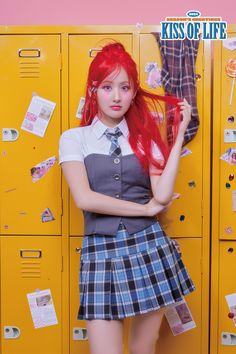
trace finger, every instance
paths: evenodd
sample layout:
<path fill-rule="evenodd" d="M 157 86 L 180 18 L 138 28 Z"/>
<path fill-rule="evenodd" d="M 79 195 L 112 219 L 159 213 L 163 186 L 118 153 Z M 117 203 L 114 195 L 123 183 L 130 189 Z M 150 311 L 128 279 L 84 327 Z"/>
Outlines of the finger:
<path fill-rule="evenodd" d="M 181 194 L 179 193 L 173 193 L 172 198 L 172 200 L 180 198 Z"/>

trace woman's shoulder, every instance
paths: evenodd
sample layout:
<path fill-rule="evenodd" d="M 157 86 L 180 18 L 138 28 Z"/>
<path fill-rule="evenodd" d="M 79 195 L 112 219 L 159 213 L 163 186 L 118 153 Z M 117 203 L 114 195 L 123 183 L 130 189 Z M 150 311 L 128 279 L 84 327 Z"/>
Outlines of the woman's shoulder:
<path fill-rule="evenodd" d="M 82 138 L 88 127 L 86 126 L 82 126 L 84 127 L 78 127 L 70 128 L 66 130 L 62 133 L 60 138 L 69 138 L 73 139 L 78 138 Z"/>

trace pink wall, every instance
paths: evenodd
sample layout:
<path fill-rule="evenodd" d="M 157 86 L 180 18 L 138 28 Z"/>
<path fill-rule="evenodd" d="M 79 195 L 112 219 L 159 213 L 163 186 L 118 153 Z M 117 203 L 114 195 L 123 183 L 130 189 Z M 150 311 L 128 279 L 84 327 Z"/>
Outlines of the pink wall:
<path fill-rule="evenodd" d="M 69 0 L 0 0 L 0 25 L 57 25 L 104 24 L 128 24 L 133 25 L 140 21 L 144 24 L 157 24 L 167 16 L 184 16 L 188 10 L 199 10 L 203 16 L 220 16 L 230 24 L 236 24 L 235 0 L 226 0 L 222 1 L 210 0 L 201 0 L 197 1 L 191 0 L 164 0 L 164 1 L 150 0 Z"/>

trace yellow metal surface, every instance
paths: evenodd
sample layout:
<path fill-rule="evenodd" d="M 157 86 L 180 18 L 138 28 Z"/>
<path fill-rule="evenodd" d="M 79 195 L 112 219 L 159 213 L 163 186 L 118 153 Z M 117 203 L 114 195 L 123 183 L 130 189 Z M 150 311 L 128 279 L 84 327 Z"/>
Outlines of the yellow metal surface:
<path fill-rule="evenodd" d="M 235 175 L 233 181 L 229 181 L 229 174 L 235 174 L 235 165 L 230 165 L 219 158 L 229 147 L 236 148 L 235 143 L 224 143 L 224 129 L 235 129 L 235 123 L 228 122 L 228 117 L 232 116 L 236 117 L 235 92 L 231 107 L 230 102 L 230 95 L 232 87 L 232 78 L 227 77 L 225 69 L 227 63 L 230 58 L 235 58 L 234 52 L 226 49 L 221 41 L 216 41 L 214 44 L 214 53 L 213 60 L 214 64 L 213 81 L 213 113 L 212 128 L 213 132 L 212 177 L 212 215 L 211 271 L 211 292 L 210 300 L 211 304 L 210 329 L 210 354 L 231 353 L 235 352 L 235 347 L 222 346 L 221 341 L 222 332 L 231 332 L 235 334 L 235 328 L 232 324 L 232 320 L 228 318 L 228 310 L 225 296 L 235 292 L 235 284 L 233 276 L 233 272 L 235 265 L 235 226 L 235 214 L 232 210 L 232 192 L 235 188 Z M 236 25 L 230 25 L 227 30 L 229 38 L 236 36 Z M 231 185 L 230 189 L 226 188 L 226 183 Z M 229 247 L 233 249 L 232 252 L 228 251 Z"/>
<path fill-rule="evenodd" d="M 53 236 L 1 236 L 0 240 L 1 244 L 1 322 L 2 341 L 1 344 L 1 354 L 17 354 L 21 353 L 28 354 L 43 354 L 62 353 L 61 343 L 62 329 L 61 321 L 62 317 L 61 306 L 62 301 L 61 294 L 61 272 L 62 268 L 61 247 L 61 238 Z M 50 289 L 57 318 L 58 324 L 35 329 L 32 318 L 27 298 L 27 294 L 36 292 L 37 289 L 42 290 Z M 4 326 L 14 326 L 19 328 L 20 332 L 20 337 L 13 339 L 6 339 L 3 335 L 3 330 Z"/>
<path fill-rule="evenodd" d="M 199 130 L 196 136 L 186 147 L 191 150 L 192 154 L 181 158 L 180 166 L 175 191 L 181 193 L 181 198 L 177 201 L 174 202 L 166 217 L 162 218 L 162 222 L 165 224 L 165 228 L 168 234 L 175 236 L 183 237 L 202 236 L 202 202 L 203 198 L 202 191 L 203 177 L 204 179 L 203 168 L 203 145 L 202 132 L 204 124 L 203 105 L 203 94 L 204 72 L 203 62 L 204 54 L 203 42 L 201 42 L 198 53 L 196 67 L 196 73 L 202 77 L 197 82 L 197 96 L 200 124 Z M 146 89 L 158 94 L 162 95 L 164 94 L 163 87 L 152 89 L 146 83 L 147 77 L 147 73 L 145 73 L 145 67 L 147 63 L 156 62 L 160 68 L 162 67 L 159 46 L 155 37 L 151 34 L 140 34 L 140 75 L 141 85 Z M 188 183 L 192 181 L 195 182 L 196 187 L 190 187 Z M 182 214 L 185 218 L 182 222 L 180 219 Z M 209 141 L 205 141 L 205 144 L 209 144 Z"/>
<path fill-rule="evenodd" d="M 220 241 L 220 250 L 219 265 L 220 269 L 219 276 L 219 292 L 218 317 L 218 354 L 235 354 L 235 346 L 226 346 L 222 345 L 221 341 L 222 337 L 222 332 L 234 333 L 236 336 L 235 325 L 233 319 L 229 318 L 228 315 L 231 312 L 225 298 L 226 295 L 232 294 L 236 292 L 235 283 L 233 276 L 232 270 L 234 270 L 236 266 L 236 241 Z"/>
<path fill-rule="evenodd" d="M 33 184 L 30 170 L 36 165 L 53 156 L 58 157 L 58 140 L 60 133 L 60 71 L 61 67 L 60 40 L 60 35 L 5 35 L 0 37 L 0 73 L 1 81 L 0 94 L 2 103 L 1 114 L 1 128 L 15 128 L 19 133 L 19 138 L 14 141 L 1 141 L 1 171 L 5 171 L 1 175 L 1 199 L 3 207 L 1 213 L 1 233 L 10 234 L 19 234 L 23 235 L 34 234 L 61 235 L 61 187 L 60 180 L 61 172 L 55 165 L 39 180 Z M 43 138 L 20 128 L 32 98 L 33 93 L 56 103 L 56 107 Z M 41 214 L 49 207 L 55 219 L 51 222 L 42 222 Z"/>

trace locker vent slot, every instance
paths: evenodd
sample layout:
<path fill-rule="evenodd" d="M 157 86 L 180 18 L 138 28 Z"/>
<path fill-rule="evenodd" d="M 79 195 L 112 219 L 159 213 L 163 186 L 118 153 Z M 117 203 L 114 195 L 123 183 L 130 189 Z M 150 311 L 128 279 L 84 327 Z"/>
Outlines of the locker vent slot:
<path fill-rule="evenodd" d="M 25 260 L 21 262 L 21 277 L 24 278 L 40 278 L 41 276 L 41 262 L 37 261 L 39 260 L 32 261 L 34 260 L 27 261 Z"/>
<path fill-rule="evenodd" d="M 40 62 L 35 60 L 31 62 L 27 61 L 22 62 L 24 61 L 19 62 L 19 74 L 20 78 L 40 78 Z"/>

